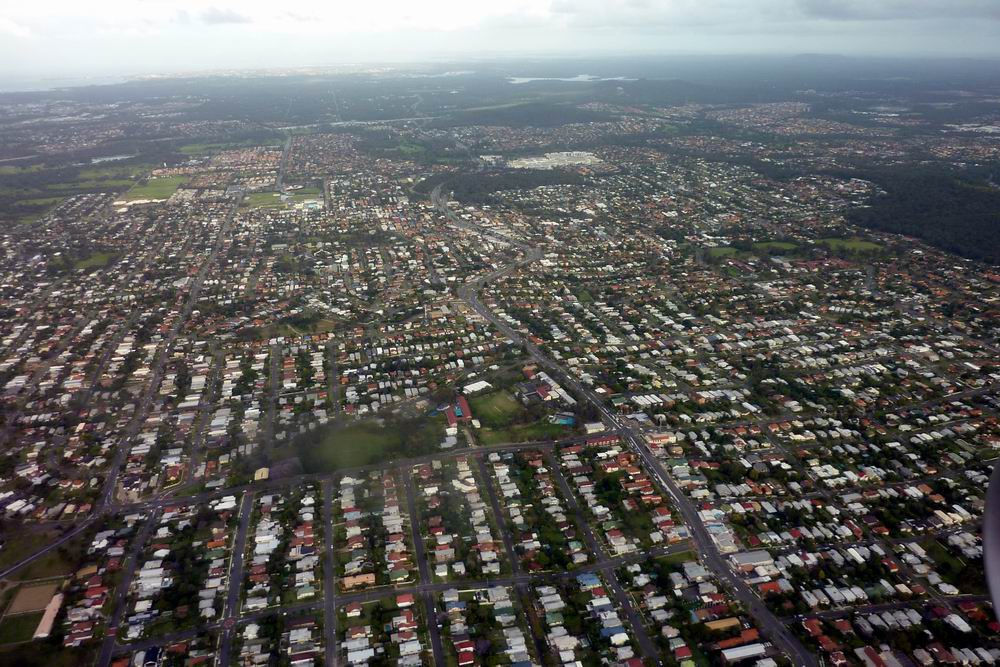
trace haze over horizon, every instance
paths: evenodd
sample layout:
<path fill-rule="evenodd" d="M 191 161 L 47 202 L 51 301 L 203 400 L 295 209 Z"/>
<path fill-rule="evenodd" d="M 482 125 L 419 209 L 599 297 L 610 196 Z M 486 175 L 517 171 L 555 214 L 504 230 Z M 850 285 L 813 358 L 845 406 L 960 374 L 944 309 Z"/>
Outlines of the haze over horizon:
<path fill-rule="evenodd" d="M 395 0 L 333 4 L 307 0 L 292 7 L 256 0 L 102 0 L 84 5 L 61 0 L 9 5 L 0 14 L 0 74 L 9 77 L 96 77 L 244 68 L 320 67 L 349 63 L 381 63 L 470 57 L 707 54 L 768 54 L 828 53 L 856 56 L 1000 57 L 1000 4 L 989 0 L 701 0 L 540 0 L 513 0 L 504 4 L 434 0 L 416 5 Z"/>

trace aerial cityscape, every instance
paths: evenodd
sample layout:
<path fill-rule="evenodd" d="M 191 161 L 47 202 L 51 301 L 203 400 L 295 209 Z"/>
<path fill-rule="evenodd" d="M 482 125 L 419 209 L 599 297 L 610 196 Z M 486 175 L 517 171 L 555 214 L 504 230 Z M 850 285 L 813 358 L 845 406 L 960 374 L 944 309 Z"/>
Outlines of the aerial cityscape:
<path fill-rule="evenodd" d="M 762 667 L 992 665 L 1000 662 L 1000 623 L 990 599 L 984 555 L 988 489 L 1000 442 L 1000 59 L 809 55 L 548 57 L 207 70 L 70 85 L 8 87 L 0 106 L 0 665 L 131 667 L 298 665 Z"/>

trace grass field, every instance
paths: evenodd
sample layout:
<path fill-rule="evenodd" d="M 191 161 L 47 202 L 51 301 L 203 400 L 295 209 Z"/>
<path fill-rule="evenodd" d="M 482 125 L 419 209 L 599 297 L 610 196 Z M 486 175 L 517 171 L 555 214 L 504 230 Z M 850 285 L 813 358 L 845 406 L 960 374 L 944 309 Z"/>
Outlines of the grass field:
<path fill-rule="evenodd" d="M 79 648 L 64 647 L 47 642 L 38 641 L 9 647 L 5 649 L 0 649 L 0 665 L 15 665 L 19 667 L 76 667 L 94 664 L 96 656 L 94 647 L 99 647 L 100 643 L 92 643 Z"/>
<path fill-rule="evenodd" d="M 5 539 L 3 545 L 0 549 L 0 569 L 10 566 L 40 549 L 55 539 L 56 535 L 53 531 L 23 531 L 14 539 Z"/>
<path fill-rule="evenodd" d="M 72 555 L 83 553 L 89 540 L 88 531 L 84 531 L 57 549 L 53 549 L 8 577 L 9 580 L 24 581 L 66 575 L 74 571 L 78 564 L 77 558 Z M 56 539 L 58 534 L 54 532 L 44 533 L 25 532 L 13 545 L 8 542 L 0 553 L 0 566 L 8 566 L 35 552 Z"/>
<path fill-rule="evenodd" d="M 109 178 L 107 179 L 84 179 L 77 181 L 51 184 L 46 187 L 46 191 L 57 192 L 80 190 L 88 191 L 95 190 L 115 191 L 124 189 L 133 185 L 134 180 L 126 178 Z"/>
<path fill-rule="evenodd" d="M 497 391 L 468 399 L 474 418 L 478 419 L 485 425 L 496 428 L 505 426 L 511 423 L 515 417 L 523 411 L 523 407 L 508 391 Z"/>
<path fill-rule="evenodd" d="M 75 263 L 75 268 L 80 269 L 86 269 L 103 268 L 112 262 L 116 257 L 116 253 L 106 252 L 96 252 L 80 260 Z"/>
<path fill-rule="evenodd" d="M 323 202 L 323 194 L 303 194 L 302 191 L 298 191 L 294 194 L 290 196 L 289 205 L 295 205 L 293 204 L 313 200 Z"/>
<path fill-rule="evenodd" d="M 53 197 L 44 197 L 24 199 L 20 200 L 20 203 L 36 206 L 49 206 L 61 201 L 65 198 L 61 196 L 55 196 Z"/>
<path fill-rule="evenodd" d="M 187 180 L 187 176 L 174 176 L 151 179 L 145 183 L 135 186 L 124 195 L 125 201 L 132 201 L 148 199 L 167 199 Z"/>
<path fill-rule="evenodd" d="M 322 188 L 315 186 L 307 186 L 289 191 L 289 193 L 298 196 L 300 195 L 312 198 L 320 198 L 323 194 Z"/>
<path fill-rule="evenodd" d="M 12 643 L 30 641 L 38 624 L 42 617 L 43 612 L 37 612 L 21 614 L 12 616 L 6 615 L 0 621 L 0 644 L 8 644 Z"/>
<path fill-rule="evenodd" d="M 284 208 L 285 206 L 278 194 L 273 192 L 255 192 L 248 194 L 244 202 L 246 206 L 254 208 Z"/>
<path fill-rule="evenodd" d="M 312 200 L 318 200 L 322 201 L 323 197 L 322 192 L 317 188 L 302 188 L 304 189 L 294 191 L 292 195 L 283 200 L 277 193 L 269 192 L 257 192 L 249 194 L 244 202 L 245 206 L 252 208 L 279 209 L 283 209 L 296 203 Z"/>
<path fill-rule="evenodd" d="M 731 256 L 736 254 L 737 252 L 736 248 L 730 247 L 713 247 L 708 249 L 709 256 L 714 258 L 721 257 L 726 257 Z"/>
<path fill-rule="evenodd" d="M 21 222 L 30 222 L 39 218 L 53 205 L 70 196 L 87 192 L 119 192 L 127 190 L 145 173 L 152 167 L 147 164 L 112 165 L 96 165 L 81 169 L 69 180 L 57 182 L 41 182 L 37 185 L 25 186 L 14 179 L 5 178 L 32 172 L 43 173 L 55 169 L 39 164 L 23 167 L 5 165 L 0 168 L 0 198 L 6 199 L 6 205 L 11 205 L 17 211 L 16 219 Z"/>
<path fill-rule="evenodd" d="M 401 154 L 408 156 L 418 155 L 424 153 L 427 149 L 422 145 L 404 139 L 398 146 L 397 149 Z"/>
<path fill-rule="evenodd" d="M 753 244 L 753 249 L 764 252 L 779 251 L 786 252 L 794 250 L 798 247 L 795 243 L 776 241 L 769 241 L 765 242 L 758 242 Z"/>
<path fill-rule="evenodd" d="M 876 243 L 856 237 L 847 239 L 839 238 L 828 238 L 818 239 L 819 243 L 826 245 L 832 249 L 837 250 L 844 250 L 854 252 L 874 252 L 879 250 L 883 247 Z"/>
<path fill-rule="evenodd" d="M 516 442 L 538 441 L 558 438 L 567 434 L 567 430 L 565 426 L 556 425 L 545 422 L 532 423 L 497 429 L 491 428 L 480 429 L 476 435 L 482 445 L 489 445 Z"/>
<path fill-rule="evenodd" d="M 79 179 L 86 181 L 96 181 L 108 179 L 127 180 L 135 180 L 154 167 L 149 164 L 130 164 L 128 165 L 117 165 L 95 166 L 83 169 L 79 173 Z"/>
<path fill-rule="evenodd" d="M 677 565 L 694 560 L 695 558 L 694 554 L 690 551 L 685 551 L 664 556 L 657 559 L 658 560 L 669 565 Z"/>
<path fill-rule="evenodd" d="M 399 456 L 413 456 L 423 453 L 424 446 L 440 440 L 445 433 L 441 420 L 428 420 L 405 434 L 409 438 L 417 438 L 421 443 L 412 445 L 415 451 L 404 451 L 408 446 L 402 427 L 389 424 L 383 425 L 373 421 L 355 423 L 345 427 L 334 427 L 318 431 L 315 437 L 303 437 L 294 444 L 294 455 L 298 456 L 306 473 L 319 473 L 383 462 Z"/>
<path fill-rule="evenodd" d="M 8 175 L 38 172 L 45 168 L 43 164 L 35 164 L 23 167 L 8 165 L 0 166 L 0 175 Z"/>

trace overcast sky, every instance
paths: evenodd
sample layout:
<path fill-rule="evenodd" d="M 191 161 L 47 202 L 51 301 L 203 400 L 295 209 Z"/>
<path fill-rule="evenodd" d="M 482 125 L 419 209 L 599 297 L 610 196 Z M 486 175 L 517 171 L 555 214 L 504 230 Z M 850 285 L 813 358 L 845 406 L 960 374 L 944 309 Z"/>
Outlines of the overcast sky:
<path fill-rule="evenodd" d="M 70 76 L 174 72 L 212 69 L 334 65 L 349 63 L 512 55 L 665 54 L 731 54 L 834 53 L 852 55 L 1000 56 L 1000 0 L 308 0 L 0 0 L 0 74 Z"/>

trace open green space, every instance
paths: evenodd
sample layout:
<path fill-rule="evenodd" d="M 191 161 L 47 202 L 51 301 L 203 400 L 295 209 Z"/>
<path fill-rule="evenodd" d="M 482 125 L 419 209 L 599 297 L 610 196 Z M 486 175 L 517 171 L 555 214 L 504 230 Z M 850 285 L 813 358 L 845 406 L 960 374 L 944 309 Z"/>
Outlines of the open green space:
<path fill-rule="evenodd" d="M 321 193 L 312 194 L 308 193 L 304 193 L 301 191 L 296 191 L 294 194 L 287 198 L 289 206 L 294 204 L 309 201 L 322 201 L 323 197 Z"/>
<path fill-rule="evenodd" d="M 714 258 L 731 256 L 737 254 L 737 249 L 732 247 L 713 247 L 708 249 L 709 256 Z"/>
<path fill-rule="evenodd" d="M 476 433 L 477 437 L 483 445 L 490 445 L 514 442 L 525 442 L 551 440 L 567 435 L 568 431 L 567 427 L 546 422 L 538 422 L 536 423 L 511 426 L 507 428 L 482 428 Z"/>
<path fill-rule="evenodd" d="M 104 179 L 135 180 L 151 169 L 153 165 L 145 164 L 129 164 L 127 165 L 119 165 L 97 166 L 82 169 L 79 173 L 78 178 L 83 181 L 98 181 Z"/>
<path fill-rule="evenodd" d="M 874 242 L 856 237 L 847 239 L 841 238 L 823 238 L 818 240 L 818 242 L 829 247 L 834 250 L 844 250 L 850 252 L 874 252 L 880 250 L 882 246 Z"/>
<path fill-rule="evenodd" d="M 310 473 L 330 472 L 340 469 L 381 463 L 397 457 L 419 456 L 436 450 L 444 435 L 444 417 L 392 421 L 370 420 L 357 422 L 347 425 L 331 425 L 300 436 L 274 453 L 274 460 L 292 456 L 298 457 L 305 472 Z"/>
<path fill-rule="evenodd" d="M 145 173 L 152 167 L 148 164 L 137 163 L 133 164 L 111 164 L 82 167 L 75 165 L 53 167 L 37 164 L 23 167 L 8 165 L 0 168 L 0 207 L 10 212 L 11 218 L 23 223 L 37 220 L 54 205 L 71 196 L 84 193 L 103 192 L 122 192 L 127 190 Z"/>
<path fill-rule="evenodd" d="M 44 190 L 47 192 L 63 192 L 79 190 L 84 191 L 105 190 L 109 191 L 114 190 L 120 190 L 129 187 L 134 183 L 134 179 L 124 178 L 109 178 L 105 179 L 83 179 L 76 181 L 55 183 L 47 185 Z"/>
<path fill-rule="evenodd" d="M 7 175 L 28 173 L 32 173 L 40 171 L 45 168 L 43 164 L 39 163 L 22 167 L 23 166 L 6 165 L 0 166 L 0 175 Z"/>
<path fill-rule="evenodd" d="M 89 538 L 86 530 L 61 546 L 48 552 L 11 575 L 7 579 L 21 581 L 66 575 L 74 571 L 78 564 L 75 554 L 84 553 Z M 9 540 L 0 552 L 0 567 L 12 565 L 56 540 L 59 534 L 55 532 L 30 532 L 26 531 L 15 540 Z"/>
<path fill-rule="evenodd" d="M 507 426 L 525 409 L 508 391 L 497 391 L 470 398 L 469 403 L 472 410 L 473 417 L 479 419 L 483 425 L 497 428 Z"/>
<path fill-rule="evenodd" d="M 319 188 L 311 187 L 292 191 L 292 194 L 282 197 L 276 192 L 256 192 L 248 194 L 244 202 L 245 206 L 253 208 L 282 209 L 295 204 L 307 201 L 318 200 L 322 201 L 323 193 Z"/>
<path fill-rule="evenodd" d="M 245 200 L 245 205 L 255 208 L 284 208 L 285 204 L 277 193 L 273 192 L 254 192 L 248 194 Z"/>
<path fill-rule="evenodd" d="M 985 581 L 982 569 L 965 562 L 953 554 L 950 550 L 935 539 L 930 538 L 920 542 L 921 546 L 935 563 L 935 569 L 945 581 L 959 589 L 961 593 L 972 594 L 980 594 L 985 592 L 984 585 Z"/>
<path fill-rule="evenodd" d="M 57 537 L 53 531 L 20 531 L 15 540 L 12 535 L 7 537 L 0 548 L 0 568 L 5 568 L 12 565 L 42 548 Z"/>
<path fill-rule="evenodd" d="M 426 152 L 426 148 L 422 145 L 414 142 L 408 139 L 404 139 L 397 147 L 397 150 L 404 155 L 409 156 L 419 155 Z"/>
<path fill-rule="evenodd" d="M 764 242 L 757 242 L 753 244 L 753 248 L 756 250 L 769 253 L 775 251 L 786 252 L 794 250 L 798 247 L 795 243 L 780 241 L 768 241 Z"/>
<path fill-rule="evenodd" d="M 76 667 L 94 664 L 96 647 L 100 647 L 100 643 L 92 643 L 78 648 L 64 647 L 59 643 L 41 640 L 33 642 L 15 645 L 0 649 L 0 665 L 15 665 L 19 667 Z"/>
<path fill-rule="evenodd" d="M 102 268 L 108 265 L 116 258 L 116 254 L 111 252 L 96 252 L 78 261 L 74 264 L 76 269 L 87 269 Z"/>
<path fill-rule="evenodd" d="M 677 565 L 694 560 L 695 556 L 693 552 L 689 551 L 682 551 L 682 552 L 671 554 L 657 558 L 657 560 L 664 563 L 669 566 Z"/>
<path fill-rule="evenodd" d="M 151 199 L 167 199 L 177 190 L 179 186 L 187 180 L 187 176 L 172 176 L 150 179 L 144 183 L 135 186 L 126 193 L 124 197 L 125 201 L 131 201 Z"/>
<path fill-rule="evenodd" d="M 289 193 L 296 196 L 319 197 L 323 196 L 323 189 L 317 186 L 307 186 L 295 189 L 290 189 Z"/>
<path fill-rule="evenodd" d="M 51 197 L 43 197 L 23 199 L 18 201 L 23 204 L 34 206 L 50 206 L 60 202 L 65 198 L 61 196 L 55 196 Z"/>
<path fill-rule="evenodd" d="M 38 624 L 42 617 L 44 612 L 39 611 L 11 616 L 4 616 L 0 623 L 0 644 L 6 644 L 30 641 Z M 0 654 L 0 660 L 2 660 L 2 654 Z"/>
<path fill-rule="evenodd" d="M 311 447 L 307 446 L 302 453 L 303 462 L 308 470 L 314 467 L 334 469 L 364 465 L 382 459 L 386 451 L 399 444 L 400 438 L 399 431 L 372 423 L 360 423 L 329 432 Z"/>

